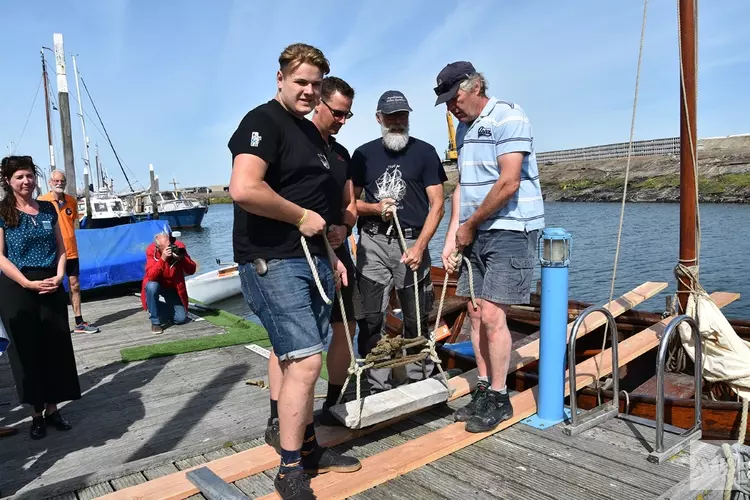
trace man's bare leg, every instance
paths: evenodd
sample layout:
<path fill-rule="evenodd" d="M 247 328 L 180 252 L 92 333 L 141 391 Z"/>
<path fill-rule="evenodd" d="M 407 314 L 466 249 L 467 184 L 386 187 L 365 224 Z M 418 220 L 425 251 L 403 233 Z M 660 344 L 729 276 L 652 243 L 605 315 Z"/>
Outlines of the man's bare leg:
<path fill-rule="evenodd" d="M 473 306 L 470 301 L 467 305 L 468 314 L 471 325 L 471 340 L 476 362 L 479 381 L 476 389 L 472 394 L 471 402 L 459 409 L 454 414 L 454 420 L 463 422 L 472 417 L 481 406 L 489 386 L 490 364 L 490 360 L 489 347 L 482 319 L 482 314 L 485 302 L 478 298 L 476 310 Z"/>
<path fill-rule="evenodd" d="M 283 381 L 279 396 L 278 405 L 281 446 L 283 450 L 301 450 L 306 425 L 312 422 L 312 413 L 314 388 L 322 366 L 322 357 L 319 353 L 302 359 L 282 362 L 281 367 L 283 375 Z"/>
<path fill-rule="evenodd" d="M 481 321 L 485 338 L 489 349 L 488 357 L 491 389 L 498 391 L 505 389 L 509 365 L 512 341 L 506 318 L 507 306 L 484 300 L 481 316 Z"/>
<path fill-rule="evenodd" d="M 475 414 L 469 418 L 466 424 L 466 430 L 473 433 L 486 432 L 495 428 L 503 421 L 512 417 L 513 411 L 507 390 L 506 385 L 512 342 L 506 319 L 507 306 L 485 300 L 482 307 L 481 320 L 483 335 L 487 340 L 489 355 L 485 360 L 489 368 L 491 387 L 485 390 L 484 403 L 477 407 Z"/>
<path fill-rule="evenodd" d="M 467 305 L 468 314 L 471 324 L 471 339 L 477 366 L 477 370 L 479 377 L 489 377 L 489 370 L 488 366 L 489 360 L 489 349 L 483 325 L 481 320 L 484 301 L 480 299 L 477 302 L 477 309 L 474 308 L 470 301 Z"/>
<path fill-rule="evenodd" d="M 71 304 L 75 317 L 81 317 L 81 305 L 80 284 L 78 276 L 68 276 L 69 284 L 70 292 L 69 292 Z"/>
<path fill-rule="evenodd" d="M 348 369 L 351 361 L 351 357 L 346 337 L 346 329 L 343 322 L 331 324 L 333 332 L 332 337 L 327 356 L 327 367 L 329 378 L 329 382 L 333 385 L 340 386 L 344 384 L 348 375 Z M 353 339 L 356 331 L 356 323 L 352 321 L 348 323 L 350 339 Z"/>
<path fill-rule="evenodd" d="M 283 385 L 283 372 L 278 358 L 272 349 L 268 361 L 268 372 L 270 399 L 269 398 L 270 410 L 270 414 L 264 436 L 266 443 L 271 446 L 280 454 L 281 450 L 279 427 L 278 399 Z"/>

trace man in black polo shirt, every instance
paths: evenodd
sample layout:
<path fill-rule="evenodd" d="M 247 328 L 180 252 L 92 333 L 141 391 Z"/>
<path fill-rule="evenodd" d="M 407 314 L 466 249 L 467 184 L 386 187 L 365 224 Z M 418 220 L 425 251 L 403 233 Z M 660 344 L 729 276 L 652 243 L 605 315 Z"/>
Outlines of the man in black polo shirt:
<path fill-rule="evenodd" d="M 384 294 L 394 285 L 402 308 L 405 338 L 417 338 L 417 321 L 421 322 L 422 336 L 429 337 L 427 320 L 432 303 L 431 262 L 427 245 L 435 232 L 444 213 L 443 183 L 447 180 L 442 164 L 434 147 L 409 135 L 409 114 L 412 110 L 403 94 L 398 91 L 387 91 L 379 99 L 376 118 L 381 127 L 382 137 L 360 146 L 352 155 L 352 171 L 359 218 L 360 242 L 357 251 L 357 282 L 362 299 L 362 312 L 359 317 L 358 352 L 364 358 L 379 341 L 383 327 L 383 312 Z M 389 369 L 368 370 L 368 376 L 371 392 L 380 392 L 391 388 L 395 385 Z M 433 363 L 428 359 L 423 362 L 410 364 L 406 370 L 408 379 L 414 381 L 432 375 Z M 397 230 L 391 227 L 393 213 L 396 209 L 404 233 L 407 249 L 401 248 Z M 413 270 L 417 271 L 420 317 L 416 316 Z M 365 200 L 358 200 L 364 188 Z"/>
<path fill-rule="evenodd" d="M 338 301 L 334 303 L 331 318 L 332 338 L 329 346 L 326 360 L 329 379 L 327 395 L 318 422 L 323 425 L 337 426 L 342 424 L 330 413 L 329 408 L 335 405 L 348 375 L 350 353 L 345 335 L 347 325 L 350 336 L 354 336 L 356 330 L 355 313 L 355 302 L 360 302 L 355 283 L 355 270 L 349 247 L 346 242 L 357 219 L 356 203 L 351 176 L 350 163 L 351 159 L 347 149 L 336 141 L 334 136 L 353 115 L 351 111 L 354 95 L 354 91 L 350 85 L 340 78 L 329 76 L 323 80 L 321 91 L 321 99 L 311 120 L 318 129 L 329 150 L 330 169 L 337 177 L 346 179 L 342 196 L 343 200 L 341 216 L 328 230 L 328 239 L 338 258 L 344 263 L 347 270 L 348 286 L 341 287 L 341 293 L 344 304 L 348 325 L 344 324 Z"/>
<path fill-rule="evenodd" d="M 352 472 L 362 467 L 358 460 L 340 455 L 317 444 L 313 422 L 313 392 L 322 364 L 321 354 L 328 332 L 331 307 L 324 301 L 318 287 L 329 297 L 333 297 L 339 274 L 343 285 L 347 284 L 345 267 L 333 254 L 328 254 L 325 243 L 325 228 L 341 219 L 342 197 L 346 176 L 330 168 L 330 152 L 316 127 L 304 117 L 318 104 L 323 76 L 330 68 L 321 50 L 304 44 L 292 44 L 280 54 L 276 97 L 254 109 L 244 117 L 229 142 L 234 162 L 229 190 L 235 204 L 233 236 L 234 257 L 239 266 L 243 295 L 268 332 L 274 350 L 268 363 L 272 413 L 265 439 L 281 454 L 281 465 L 275 481 L 276 490 L 283 499 L 314 499 L 307 474 L 331 471 Z M 278 413 L 278 434 L 274 433 L 275 413 Z M 304 247 L 309 249 L 309 263 Z"/>

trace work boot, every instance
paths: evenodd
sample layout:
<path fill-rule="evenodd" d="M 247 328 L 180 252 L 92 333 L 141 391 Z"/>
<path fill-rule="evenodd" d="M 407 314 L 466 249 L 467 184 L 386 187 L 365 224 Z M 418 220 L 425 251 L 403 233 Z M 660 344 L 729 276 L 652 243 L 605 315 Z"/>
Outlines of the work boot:
<path fill-rule="evenodd" d="M 466 431 L 474 433 L 488 432 L 495 428 L 502 422 L 509 419 L 513 416 L 513 410 L 508 393 L 503 394 L 492 390 L 485 390 L 486 394 L 483 406 L 466 422 Z"/>
<path fill-rule="evenodd" d="M 472 399 L 467 405 L 455 411 L 454 416 L 454 420 L 457 422 L 465 422 L 477 413 L 477 410 L 483 406 L 489 387 L 489 383 L 484 381 L 479 381 L 475 389 L 472 393 Z"/>
<path fill-rule="evenodd" d="M 313 500 L 317 499 L 310 485 L 310 477 L 300 469 L 295 469 L 283 475 L 277 474 L 274 483 L 276 491 L 282 500 Z"/>
<path fill-rule="evenodd" d="M 151 332 L 154 334 L 162 334 L 163 332 L 163 328 L 159 325 L 152 324 L 151 328 Z"/>
<path fill-rule="evenodd" d="M 354 472 L 361 469 L 361 463 L 357 458 L 346 456 L 333 451 L 334 450 L 317 445 L 309 455 L 302 457 L 302 465 L 306 474 L 318 474 L 331 471 L 338 472 Z"/>
<path fill-rule="evenodd" d="M 279 426 L 279 422 L 278 418 L 274 418 L 273 420 L 267 427 L 264 434 L 265 442 L 270 446 L 274 448 L 277 454 L 281 455 L 280 434 Z"/>

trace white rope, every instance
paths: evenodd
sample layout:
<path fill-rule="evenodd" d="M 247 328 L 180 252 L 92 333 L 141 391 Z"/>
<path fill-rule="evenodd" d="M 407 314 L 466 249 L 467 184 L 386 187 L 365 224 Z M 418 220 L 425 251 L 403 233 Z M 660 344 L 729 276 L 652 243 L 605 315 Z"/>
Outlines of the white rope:
<path fill-rule="evenodd" d="M 321 296 L 327 305 L 331 305 L 332 301 L 327 295 L 324 290 L 317 271 L 317 267 L 310 253 L 305 236 L 303 234 L 301 237 L 301 242 L 305 255 L 313 276 L 315 282 L 319 292 Z M 326 237 L 324 235 L 323 238 L 326 242 L 327 248 L 330 248 Z"/>
<path fill-rule="evenodd" d="M 638 97 L 644 44 L 647 15 L 648 0 L 644 0 L 639 51 L 635 84 L 635 88 L 627 157 L 622 199 L 616 246 L 609 298 L 609 303 L 613 301 L 622 234 L 625 215 L 625 209 L 627 192 L 632 155 Z M 604 353 L 607 339 L 609 324 L 607 323 L 605 327 L 601 350 L 599 355 L 599 359 L 596 365 L 597 369 L 596 384 L 598 390 L 601 375 L 600 368 Z M 616 372 L 616 367 L 614 367 L 612 377 L 619 376 Z"/>

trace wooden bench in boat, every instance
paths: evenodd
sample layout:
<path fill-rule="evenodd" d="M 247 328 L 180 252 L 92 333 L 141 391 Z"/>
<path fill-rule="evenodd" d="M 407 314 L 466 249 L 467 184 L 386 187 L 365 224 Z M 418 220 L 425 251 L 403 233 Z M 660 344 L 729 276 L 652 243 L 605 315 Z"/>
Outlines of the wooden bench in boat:
<path fill-rule="evenodd" d="M 666 398 L 681 399 L 690 399 L 694 397 L 695 393 L 695 376 L 681 373 L 665 372 L 664 393 Z M 631 392 L 631 395 L 645 395 L 655 397 L 657 393 L 656 374 L 654 376 L 639 386 Z"/>

